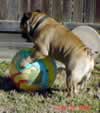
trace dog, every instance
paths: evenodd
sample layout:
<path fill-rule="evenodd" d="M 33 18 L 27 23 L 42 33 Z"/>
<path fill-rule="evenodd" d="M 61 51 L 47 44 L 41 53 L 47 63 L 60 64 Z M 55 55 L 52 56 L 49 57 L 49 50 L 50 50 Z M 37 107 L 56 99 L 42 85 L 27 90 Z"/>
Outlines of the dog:
<path fill-rule="evenodd" d="M 89 80 L 91 73 L 94 67 L 94 59 L 93 57 L 90 49 L 86 47 L 84 43 L 74 34 L 67 28 L 63 26 L 63 25 L 59 23 L 54 19 L 50 17 L 44 13 L 37 11 L 33 12 L 31 12 L 25 13 L 21 19 L 20 26 L 23 36 L 27 37 L 32 40 L 35 45 L 33 46 L 35 47 L 37 51 L 35 55 L 31 56 L 31 58 L 30 59 L 34 60 L 41 59 L 48 55 L 57 60 L 60 61 L 65 64 L 66 70 L 66 85 L 67 91 L 69 96 L 73 96 L 78 94 L 80 89 L 81 88 L 85 87 L 86 82 Z M 32 60 L 28 60 L 30 61 Z"/>

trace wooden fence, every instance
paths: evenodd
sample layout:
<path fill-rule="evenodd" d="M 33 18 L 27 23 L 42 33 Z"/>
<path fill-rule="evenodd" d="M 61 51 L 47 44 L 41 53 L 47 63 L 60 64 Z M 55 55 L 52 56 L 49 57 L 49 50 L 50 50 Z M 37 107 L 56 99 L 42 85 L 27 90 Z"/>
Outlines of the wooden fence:
<path fill-rule="evenodd" d="M 23 14 L 23 12 L 32 11 L 38 9 L 45 12 L 50 16 L 61 22 L 65 22 L 70 23 L 74 22 L 75 23 L 94 23 L 95 21 L 95 1 L 97 0 L 0 0 L 0 31 L 6 30 L 8 29 L 14 31 L 12 30 L 18 31 L 18 25 L 19 21 Z"/>

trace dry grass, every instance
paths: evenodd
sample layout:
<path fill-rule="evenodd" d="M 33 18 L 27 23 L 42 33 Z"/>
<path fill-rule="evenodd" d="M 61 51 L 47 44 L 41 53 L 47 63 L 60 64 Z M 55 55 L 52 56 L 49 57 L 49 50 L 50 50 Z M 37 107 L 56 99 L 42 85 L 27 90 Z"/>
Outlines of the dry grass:
<path fill-rule="evenodd" d="M 63 90 L 65 86 L 64 80 L 65 82 L 64 76 L 61 76 L 59 74 L 54 84 L 53 85 L 51 90 L 44 94 L 38 93 L 29 93 L 16 90 L 12 85 L 10 79 L 6 78 L 4 75 L 5 71 L 8 67 L 9 63 L 5 62 L 1 62 L 0 65 L 0 113 L 99 113 L 100 111 L 99 107 L 100 103 L 100 65 L 96 65 L 95 69 L 92 76 L 87 88 L 85 91 L 81 91 L 81 95 L 80 93 L 79 96 L 72 98 L 70 98 L 66 97 L 66 92 Z M 62 72 L 63 74 L 64 75 L 64 72 Z"/>

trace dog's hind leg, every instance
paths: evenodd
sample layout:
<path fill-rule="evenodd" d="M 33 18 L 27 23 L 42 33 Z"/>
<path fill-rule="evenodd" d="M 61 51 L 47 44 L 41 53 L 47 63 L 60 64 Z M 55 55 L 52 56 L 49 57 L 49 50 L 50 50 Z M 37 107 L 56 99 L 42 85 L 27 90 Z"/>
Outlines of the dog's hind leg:
<path fill-rule="evenodd" d="M 71 71 L 66 72 L 67 74 L 66 82 L 69 95 L 74 96 L 72 95 L 77 95 L 79 93 L 80 87 L 85 87 L 85 85 L 87 81 L 88 79 L 89 81 L 90 76 L 94 66 L 94 61 L 89 59 L 85 57 L 81 57 L 81 58 L 77 60 L 77 63 L 76 60 L 74 61 L 71 60 L 69 67 L 69 70 Z M 82 85 L 80 84 L 81 82 L 82 80 Z M 83 80 L 84 79 L 86 80 Z"/>
<path fill-rule="evenodd" d="M 92 71 L 88 72 L 86 75 L 86 76 L 85 80 L 83 77 L 83 80 L 79 83 L 80 85 L 80 89 L 83 90 L 85 88 L 86 89 L 87 84 L 90 78 L 91 72 Z"/>
<path fill-rule="evenodd" d="M 74 89 L 73 85 L 74 87 L 72 80 L 72 70 L 68 68 L 68 63 L 66 66 L 66 84 L 67 96 L 69 96 L 73 97 L 74 95 L 73 94 Z"/>
<path fill-rule="evenodd" d="M 72 72 L 67 76 L 66 81 L 67 89 L 68 93 L 69 94 L 67 95 L 72 97 L 78 94 L 79 90 L 79 84 L 78 83 L 80 80 L 76 77 L 77 75 L 76 76 L 77 73 Z"/>

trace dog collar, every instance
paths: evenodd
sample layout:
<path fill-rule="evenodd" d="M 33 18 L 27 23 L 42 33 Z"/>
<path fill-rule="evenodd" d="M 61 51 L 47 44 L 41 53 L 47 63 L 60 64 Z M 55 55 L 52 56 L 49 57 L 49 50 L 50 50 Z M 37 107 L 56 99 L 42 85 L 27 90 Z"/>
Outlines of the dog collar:
<path fill-rule="evenodd" d="M 48 16 L 44 16 L 44 17 L 40 19 L 37 23 L 33 29 L 31 26 L 30 32 L 30 36 L 33 36 L 36 30 L 41 23 L 47 18 L 48 18 Z"/>

